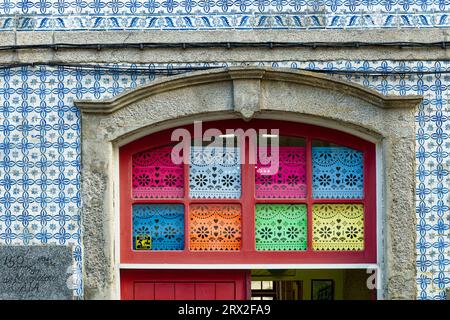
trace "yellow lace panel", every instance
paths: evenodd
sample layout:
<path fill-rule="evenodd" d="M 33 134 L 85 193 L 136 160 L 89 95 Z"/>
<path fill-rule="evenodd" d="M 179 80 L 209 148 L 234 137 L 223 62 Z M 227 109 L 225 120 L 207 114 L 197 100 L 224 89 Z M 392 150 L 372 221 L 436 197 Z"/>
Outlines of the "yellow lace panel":
<path fill-rule="evenodd" d="M 364 250 L 364 209 L 362 204 L 318 204 L 313 206 L 313 217 L 312 221 L 313 227 L 313 232 L 312 245 L 314 250 Z"/>

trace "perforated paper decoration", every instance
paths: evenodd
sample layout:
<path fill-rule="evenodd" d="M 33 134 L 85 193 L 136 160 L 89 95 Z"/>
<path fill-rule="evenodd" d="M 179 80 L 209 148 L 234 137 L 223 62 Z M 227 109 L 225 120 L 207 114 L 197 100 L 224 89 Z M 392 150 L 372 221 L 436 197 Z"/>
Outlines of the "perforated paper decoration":
<path fill-rule="evenodd" d="M 183 250 L 184 246 L 184 207 L 180 204 L 139 204 L 133 206 L 133 249 L 140 250 L 144 248 L 139 248 L 139 240 L 151 237 L 151 246 L 149 250 Z"/>
<path fill-rule="evenodd" d="M 241 244 L 241 209 L 239 205 L 205 204 L 195 204 L 190 206 L 189 224 L 190 234 L 190 250 L 197 251 L 235 251 L 240 250 Z"/>
<path fill-rule="evenodd" d="M 241 194 L 241 177 L 240 154 L 239 148 L 205 147 L 192 147 L 190 157 L 190 175 L 189 182 L 191 198 L 240 198 Z"/>
<path fill-rule="evenodd" d="M 313 206 L 313 222 L 313 234 L 312 245 L 314 250 L 364 250 L 364 212 L 363 205 L 359 204 L 318 204 Z"/>
<path fill-rule="evenodd" d="M 184 196 L 184 181 L 183 177 L 184 173 L 182 164 L 176 165 L 172 162 L 171 157 L 172 147 L 164 147 L 143 152 L 133 155 L 132 166 L 132 178 L 133 182 L 132 193 L 134 198 L 180 198 Z"/>
<path fill-rule="evenodd" d="M 307 189 L 306 186 L 306 155 L 304 147 L 278 147 L 279 157 L 279 163 L 278 170 L 275 174 L 269 175 L 264 175 L 261 171 L 270 167 L 267 160 L 267 152 L 262 153 L 258 150 L 258 161 L 255 174 L 255 181 L 256 197 L 261 198 L 305 198 Z M 264 165 L 260 163 L 265 163 Z"/>
<path fill-rule="evenodd" d="M 346 198 L 350 199 L 359 198 L 363 198 L 364 193 L 363 190 L 364 183 L 363 174 L 363 152 L 344 147 L 312 147 L 312 168 L 313 172 L 312 181 L 313 185 L 312 188 L 313 198 Z"/>
<path fill-rule="evenodd" d="M 307 244 L 307 213 L 306 206 L 302 204 L 257 204 L 255 212 L 256 220 L 256 249 L 269 251 L 282 250 L 306 250 Z"/>

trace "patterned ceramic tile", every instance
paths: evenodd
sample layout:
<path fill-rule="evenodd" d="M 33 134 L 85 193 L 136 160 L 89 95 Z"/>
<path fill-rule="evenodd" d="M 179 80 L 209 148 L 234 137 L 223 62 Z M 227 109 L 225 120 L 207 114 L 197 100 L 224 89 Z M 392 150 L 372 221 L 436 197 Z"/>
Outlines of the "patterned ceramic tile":
<path fill-rule="evenodd" d="M 1 0 L 0 5 L 0 30 L 16 30 L 20 31 L 43 30 L 148 30 L 165 29 L 169 30 L 194 29 L 310 29 L 375 28 L 450 27 L 450 22 L 448 1 L 436 0 L 393 0 L 389 1 L 381 0 L 351 1 L 303 0 L 149 0 L 30 0 Z"/>
<path fill-rule="evenodd" d="M 0 200 L 0 245 L 57 243 L 74 246 L 74 259 L 77 275 L 81 274 L 82 250 L 80 227 L 80 127 L 78 109 L 73 104 L 73 99 L 105 99 L 121 92 L 150 82 L 156 78 L 155 74 L 124 73 L 77 69 L 68 70 L 54 67 L 0 68 Z M 358 83 L 386 94 L 422 94 L 426 97 L 416 113 L 416 138 L 417 176 L 416 201 L 417 225 L 417 274 L 418 297 L 422 299 L 444 299 L 444 287 L 450 286 L 450 276 L 448 270 L 450 263 L 449 247 L 450 241 L 449 201 L 450 153 L 450 107 L 449 91 L 450 76 L 439 72 L 450 72 L 450 61 L 427 62 L 349 61 L 295 62 L 297 61 L 257 63 L 265 66 L 325 70 L 351 70 L 384 72 L 395 71 L 414 71 L 419 73 L 415 75 L 378 76 L 342 75 L 337 77 Z M 82 282 L 78 275 L 76 290 L 78 295 L 82 295 Z M 160 67 L 174 68 L 176 64 L 142 66 L 147 68 Z M 435 267 L 435 273 L 431 278 L 423 275 Z M 224 66 L 220 64 L 209 63 L 208 66 Z M 2 1 L 0 6 L 4 6 L 9 1 Z M 432 74 L 424 74 L 419 72 L 436 72 Z"/>

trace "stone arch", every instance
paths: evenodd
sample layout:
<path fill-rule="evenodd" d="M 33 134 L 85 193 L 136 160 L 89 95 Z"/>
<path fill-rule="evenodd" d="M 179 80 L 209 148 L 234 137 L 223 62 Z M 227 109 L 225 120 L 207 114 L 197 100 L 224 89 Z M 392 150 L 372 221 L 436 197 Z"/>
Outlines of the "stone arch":
<path fill-rule="evenodd" d="M 98 101 L 75 101 L 81 112 L 82 182 L 82 230 L 84 253 L 84 285 L 86 298 L 113 298 L 119 296 L 116 291 L 115 228 L 115 212 L 117 205 L 115 186 L 117 175 L 115 169 L 117 147 L 152 132 L 190 122 L 194 119 L 209 120 L 229 118 L 273 118 L 324 125 L 359 135 L 379 144 L 383 183 L 379 188 L 381 203 L 384 219 L 383 254 L 385 262 L 383 275 L 385 279 L 383 290 L 385 297 L 414 299 L 416 295 L 415 272 L 415 143 L 415 109 L 423 99 L 418 96 L 385 96 L 361 86 L 312 72 L 268 68 L 238 67 L 195 72 L 171 77 L 124 93 L 110 100 Z"/>

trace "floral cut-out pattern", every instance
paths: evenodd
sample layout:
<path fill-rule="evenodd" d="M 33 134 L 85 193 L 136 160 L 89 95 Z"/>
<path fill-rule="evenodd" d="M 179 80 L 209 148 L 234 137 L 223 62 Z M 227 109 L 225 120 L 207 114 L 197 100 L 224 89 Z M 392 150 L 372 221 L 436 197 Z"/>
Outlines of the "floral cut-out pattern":
<path fill-rule="evenodd" d="M 362 204 L 318 204 L 313 206 L 313 238 L 312 244 L 314 250 L 364 250 L 364 209 Z"/>
<path fill-rule="evenodd" d="M 307 213 L 306 206 L 302 204 L 298 205 L 294 204 L 257 204 L 255 212 L 256 220 L 256 249 L 269 251 L 282 250 L 306 250 L 307 244 Z"/>
<path fill-rule="evenodd" d="M 184 173 L 182 164 L 177 165 L 172 162 L 171 157 L 172 147 L 164 147 L 139 153 L 133 156 L 132 165 L 132 176 L 133 186 L 132 193 L 134 198 L 180 198 L 184 196 L 184 180 L 183 175 Z"/>
<path fill-rule="evenodd" d="M 241 194 L 241 178 L 240 149 L 238 148 L 204 147 L 192 147 L 190 155 L 190 174 L 189 178 L 190 198 L 240 198 Z"/>
<path fill-rule="evenodd" d="M 241 244 L 241 209 L 239 205 L 205 204 L 195 204 L 190 206 L 190 221 L 189 225 L 190 233 L 190 250 L 197 251 L 235 251 L 240 250 Z"/>
<path fill-rule="evenodd" d="M 265 169 L 267 171 L 270 166 L 266 149 L 263 153 L 260 148 L 258 152 L 258 163 L 256 167 L 255 178 L 256 197 L 261 198 L 305 198 L 307 189 L 306 186 L 306 153 L 304 147 L 277 147 L 279 163 L 278 170 L 273 174 L 263 174 Z"/>
<path fill-rule="evenodd" d="M 312 168 L 313 172 L 312 181 L 313 182 L 312 191 L 314 198 L 349 198 L 347 199 L 363 198 L 364 194 L 363 159 L 363 152 L 344 147 L 312 147 Z"/>
<path fill-rule="evenodd" d="M 177 204 L 140 204 L 138 205 L 133 205 L 133 249 L 138 250 L 183 250 L 184 246 L 184 209 L 183 205 Z"/>

